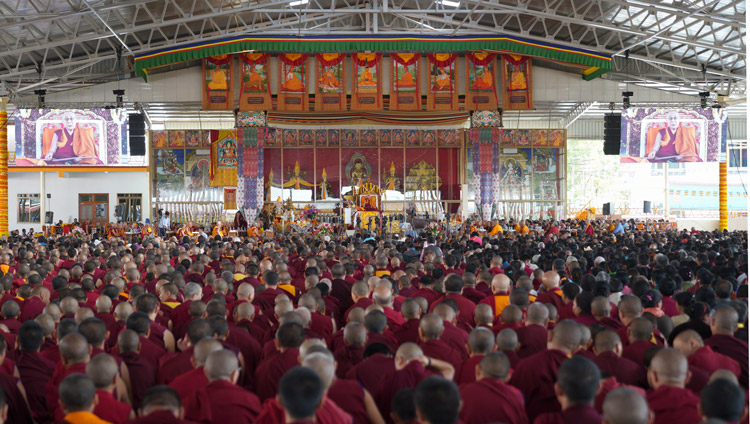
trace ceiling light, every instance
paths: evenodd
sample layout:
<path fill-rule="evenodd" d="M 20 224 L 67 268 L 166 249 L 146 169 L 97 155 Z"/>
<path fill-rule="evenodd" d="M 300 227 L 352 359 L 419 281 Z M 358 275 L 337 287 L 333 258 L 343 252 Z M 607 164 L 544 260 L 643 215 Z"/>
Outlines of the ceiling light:
<path fill-rule="evenodd" d="M 309 3 L 309 0 L 299 0 L 291 2 L 287 5 L 290 7 L 294 7 L 307 4 Z"/>
<path fill-rule="evenodd" d="M 460 2 L 459 1 L 443 0 L 438 0 L 437 2 L 442 5 L 445 6 L 456 8 L 457 8 L 460 6 Z"/>

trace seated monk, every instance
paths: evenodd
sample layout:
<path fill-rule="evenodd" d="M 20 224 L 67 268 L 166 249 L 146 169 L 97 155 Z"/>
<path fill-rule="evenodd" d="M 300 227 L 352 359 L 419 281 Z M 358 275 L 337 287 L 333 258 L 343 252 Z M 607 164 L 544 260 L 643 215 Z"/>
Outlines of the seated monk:
<path fill-rule="evenodd" d="M 322 76 L 319 81 L 319 83 L 322 87 L 333 88 L 339 88 L 339 81 L 334 75 L 332 68 L 328 67 L 324 72 Z"/>
<path fill-rule="evenodd" d="M 249 79 L 246 86 L 247 89 L 256 90 L 264 90 L 263 80 L 261 76 L 255 71 L 255 66 L 251 66 L 250 69 Z"/>
<path fill-rule="evenodd" d="M 517 68 L 519 67 L 514 67 L 514 70 L 512 71 L 509 86 L 509 90 L 526 90 L 527 86 L 525 78 L 524 73 Z"/>
<path fill-rule="evenodd" d="M 291 71 L 287 73 L 285 81 L 282 85 L 282 88 L 287 91 L 303 91 L 305 86 L 303 82 L 295 75 L 295 73 Z"/>
<path fill-rule="evenodd" d="M 650 128 L 647 135 L 646 151 L 648 152 L 647 159 L 658 162 L 663 162 L 667 161 L 698 162 L 702 161 L 698 155 L 696 140 L 695 128 L 682 126 L 679 120 L 679 114 L 675 111 L 670 111 L 667 116 L 667 127 L 660 129 Z"/>
<path fill-rule="evenodd" d="M 358 82 L 358 85 L 370 85 L 375 83 L 373 80 L 373 76 L 368 67 L 365 67 L 363 72 Z"/>
<path fill-rule="evenodd" d="M 405 71 L 401 79 L 398 80 L 396 85 L 399 87 L 408 87 L 415 86 L 415 83 L 413 78 L 411 74 L 411 72 Z"/>
<path fill-rule="evenodd" d="M 481 75 L 477 77 L 472 85 L 472 89 L 477 90 L 487 90 L 491 89 L 494 85 L 493 77 L 492 73 L 488 70 L 484 70 Z"/>
<path fill-rule="evenodd" d="M 248 229 L 247 233 L 248 237 L 262 237 L 262 232 L 263 234 L 262 228 L 258 225 L 253 225 Z"/>
<path fill-rule="evenodd" d="M 208 90 L 227 90 L 227 82 L 225 72 L 221 68 L 217 67 L 211 72 L 211 80 L 208 84 Z"/>
<path fill-rule="evenodd" d="M 451 80 L 449 74 L 445 72 L 444 68 L 440 68 L 440 74 L 436 78 L 435 82 L 434 89 L 441 90 L 451 90 L 452 88 Z"/>
<path fill-rule="evenodd" d="M 221 221 L 219 221 L 213 229 L 212 232 L 212 237 L 214 237 L 218 235 L 222 237 L 222 238 L 226 236 L 227 235 L 227 231 L 223 228 Z"/>
<path fill-rule="evenodd" d="M 147 237 L 153 235 L 154 231 L 151 225 L 147 224 L 141 228 L 141 233 L 142 237 Z"/>
<path fill-rule="evenodd" d="M 102 162 L 98 157 L 98 151 L 93 128 L 83 128 L 78 125 L 76 115 L 72 112 L 66 112 L 62 115 L 63 127 L 58 129 L 52 128 L 45 128 L 42 135 L 42 141 L 43 161 L 58 165 L 75 163 L 86 164 L 102 164 Z"/>

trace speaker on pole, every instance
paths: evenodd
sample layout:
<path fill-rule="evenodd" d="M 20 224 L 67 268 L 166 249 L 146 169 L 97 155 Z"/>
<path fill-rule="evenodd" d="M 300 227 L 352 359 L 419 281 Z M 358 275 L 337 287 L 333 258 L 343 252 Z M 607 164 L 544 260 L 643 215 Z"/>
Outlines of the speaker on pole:
<path fill-rule="evenodd" d="M 651 213 L 651 201 L 644 201 L 643 208 L 643 213 L 647 213 L 645 214 Z"/>
<path fill-rule="evenodd" d="M 621 121 L 621 114 L 608 114 L 604 116 L 604 141 L 603 150 L 605 155 L 620 155 Z"/>
<path fill-rule="evenodd" d="M 129 115 L 129 136 L 130 156 L 145 156 L 146 152 L 145 142 L 146 134 L 146 129 L 145 120 L 143 114 L 138 113 Z"/>
<path fill-rule="evenodd" d="M 602 209 L 603 211 L 603 215 L 610 215 L 611 213 L 611 207 L 609 202 L 604 204 L 603 205 Z"/>
<path fill-rule="evenodd" d="M 53 220 L 54 214 L 52 211 L 49 211 L 45 212 L 45 224 L 49 225 L 53 224 Z"/>

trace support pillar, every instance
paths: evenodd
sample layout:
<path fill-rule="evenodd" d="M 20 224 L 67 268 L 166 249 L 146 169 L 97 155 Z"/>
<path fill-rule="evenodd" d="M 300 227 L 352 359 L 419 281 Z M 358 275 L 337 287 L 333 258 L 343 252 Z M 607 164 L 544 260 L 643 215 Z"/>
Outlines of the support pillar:
<path fill-rule="evenodd" d="M 44 171 L 40 171 L 40 221 L 42 228 L 46 225 L 46 212 L 48 208 L 46 193 L 46 176 Z"/>
<path fill-rule="evenodd" d="M 728 229 L 728 219 L 727 196 L 727 162 L 725 161 L 719 163 L 719 213 L 720 217 L 719 222 L 719 230 L 722 231 Z"/>
<path fill-rule="evenodd" d="M 0 236 L 7 236 L 9 233 L 9 227 L 8 180 L 8 152 L 7 129 L 8 120 L 7 109 L 9 98 L 5 97 L 0 97 Z"/>

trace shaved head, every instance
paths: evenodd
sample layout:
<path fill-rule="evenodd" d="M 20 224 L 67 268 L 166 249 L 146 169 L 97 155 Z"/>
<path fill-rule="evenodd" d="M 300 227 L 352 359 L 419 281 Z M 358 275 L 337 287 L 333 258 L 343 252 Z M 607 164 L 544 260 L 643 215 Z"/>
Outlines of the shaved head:
<path fill-rule="evenodd" d="M 400 345 L 397 350 L 395 356 L 402 359 L 407 362 L 420 356 L 423 355 L 423 350 L 416 344 L 411 342 L 407 342 Z"/>
<path fill-rule="evenodd" d="M 443 321 L 453 322 L 456 318 L 456 313 L 454 309 L 447 304 L 443 303 L 439 303 L 434 309 L 434 313 L 441 317 Z"/>
<path fill-rule="evenodd" d="M 90 360 L 86 367 L 86 373 L 93 381 L 97 390 L 104 390 L 115 383 L 115 377 L 119 371 L 119 367 L 116 360 L 110 355 L 105 353 L 101 353 Z"/>
<path fill-rule="evenodd" d="M 355 322 L 351 322 L 345 326 L 344 331 L 344 339 L 347 346 L 364 346 L 366 341 L 366 331 L 362 323 Z"/>
<path fill-rule="evenodd" d="M 231 381 L 234 373 L 239 370 L 239 362 L 236 355 L 231 351 L 226 349 L 222 349 L 209 354 L 206 360 L 205 369 L 206 375 L 210 381 L 224 380 Z"/>
<path fill-rule="evenodd" d="M 505 292 L 509 291 L 511 282 L 510 278 L 504 274 L 496 274 L 493 278 L 491 284 L 493 293 Z"/>
<path fill-rule="evenodd" d="M 643 312 L 643 308 L 640 299 L 634 296 L 630 295 L 623 295 L 618 305 L 618 312 L 621 318 L 622 319 L 631 320 L 641 316 Z"/>
<path fill-rule="evenodd" d="M 649 407 L 645 398 L 640 393 L 630 388 L 622 387 L 613 390 L 608 393 L 603 404 L 603 417 L 605 423 L 612 424 L 649 424 Z"/>
<path fill-rule="evenodd" d="M 647 341 L 651 339 L 653 333 L 654 325 L 652 322 L 645 318 L 634 318 L 630 324 L 628 332 L 629 332 L 629 337 L 631 342 L 640 341 Z"/>
<path fill-rule="evenodd" d="M 556 325 L 552 331 L 552 337 L 551 342 L 555 348 L 569 354 L 573 352 L 580 344 L 582 337 L 582 333 L 581 326 L 573 320 L 563 320 Z"/>
<path fill-rule="evenodd" d="M 493 322 L 494 317 L 494 313 L 491 306 L 487 304 L 481 303 L 476 306 L 474 313 L 474 320 L 476 325 L 479 326 L 481 325 L 488 326 Z"/>
<path fill-rule="evenodd" d="M 549 317 L 549 311 L 544 304 L 537 303 L 533 303 L 527 308 L 526 321 L 527 325 L 530 324 L 534 324 L 538 325 L 545 326 L 547 321 Z"/>
<path fill-rule="evenodd" d="M 483 327 L 475 328 L 469 335 L 468 342 L 472 354 L 477 355 L 485 355 L 493 350 L 495 339 L 493 332 L 488 329 Z"/>
<path fill-rule="evenodd" d="M 302 361 L 301 365 L 310 368 L 317 373 L 323 382 L 324 390 L 327 390 L 333 382 L 335 375 L 335 365 L 333 355 L 327 351 L 325 352 L 317 352 L 306 355 Z"/>
<path fill-rule="evenodd" d="M 443 319 L 438 315 L 434 313 L 430 313 L 423 316 L 420 321 L 419 331 L 422 338 L 426 340 L 435 340 L 439 339 L 444 329 L 443 326 Z"/>
<path fill-rule="evenodd" d="M 738 324 L 739 319 L 737 310 L 729 305 L 720 305 L 715 310 L 711 322 L 711 328 L 712 334 L 733 335 Z"/>
<path fill-rule="evenodd" d="M 506 381 L 510 367 L 510 362 L 507 356 L 502 352 L 492 352 L 485 355 L 479 363 L 479 367 L 484 378 L 490 378 L 502 381 Z"/>
<path fill-rule="evenodd" d="M 501 314 L 501 320 L 503 324 L 514 323 L 521 323 L 523 319 L 523 313 L 522 309 L 515 305 L 510 305 L 506 306 L 503 310 Z"/>
<path fill-rule="evenodd" d="M 542 281 L 543 286 L 547 289 L 552 289 L 559 286 L 560 280 L 560 276 L 557 272 L 553 271 L 548 271 L 543 274 Z"/>
<path fill-rule="evenodd" d="M 594 349 L 596 354 L 599 354 L 603 352 L 616 352 L 619 344 L 620 348 L 622 346 L 622 342 L 620 338 L 616 332 L 611 330 L 604 330 L 597 333 L 595 337 L 594 344 Z"/>
<path fill-rule="evenodd" d="M 135 331 L 131 330 L 125 329 L 118 336 L 118 348 L 121 353 L 137 353 L 140 343 L 140 339 L 138 335 Z"/>
<path fill-rule="evenodd" d="M 347 318 L 347 322 L 357 322 L 364 323 L 365 317 L 365 311 L 364 309 L 359 307 L 355 307 L 350 311 L 348 316 Z"/>
<path fill-rule="evenodd" d="M 61 339 L 59 347 L 61 357 L 70 364 L 79 364 L 88 362 L 89 358 L 89 346 L 84 336 L 77 332 L 68 334 Z"/>
<path fill-rule="evenodd" d="M 688 329 L 680 332 L 673 340 L 673 347 L 678 350 L 687 357 L 691 356 L 694 352 L 704 346 L 704 342 L 699 333 L 692 329 Z"/>
<path fill-rule="evenodd" d="M 609 317 L 611 310 L 611 306 L 608 299 L 604 297 L 599 296 L 594 298 L 591 304 L 591 312 L 594 317 L 598 319 Z"/>
<path fill-rule="evenodd" d="M 649 382 L 654 389 L 664 385 L 683 388 L 688 374 L 688 363 L 686 357 L 682 353 L 675 349 L 662 349 L 652 358 L 649 370 Z"/>
<path fill-rule="evenodd" d="M 496 338 L 496 343 L 498 350 L 505 351 L 515 351 L 518 346 L 519 342 L 517 334 L 513 329 L 507 328 L 499 332 Z"/>
<path fill-rule="evenodd" d="M 223 349 L 223 345 L 218 340 L 211 338 L 203 338 L 195 345 L 193 353 L 193 360 L 196 367 L 201 367 L 205 366 L 208 356 L 212 353 Z"/>
<path fill-rule="evenodd" d="M 420 307 L 416 300 L 409 298 L 404 301 L 401 305 L 401 309 L 400 310 L 402 317 L 406 320 L 419 318 L 420 314 Z"/>

